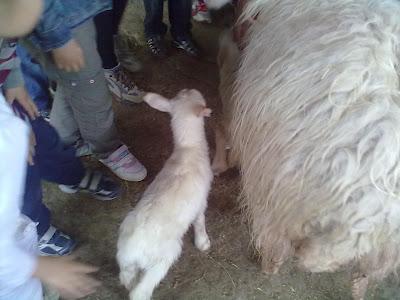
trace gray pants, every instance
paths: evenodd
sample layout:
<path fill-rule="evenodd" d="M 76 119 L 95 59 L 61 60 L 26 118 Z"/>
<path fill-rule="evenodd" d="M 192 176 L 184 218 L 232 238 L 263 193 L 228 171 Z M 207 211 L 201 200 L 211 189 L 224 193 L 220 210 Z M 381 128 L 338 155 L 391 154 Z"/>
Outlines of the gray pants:
<path fill-rule="evenodd" d="M 78 72 L 66 72 L 58 69 L 53 62 L 50 53 L 44 53 L 30 45 L 25 44 L 31 53 L 43 66 L 49 78 L 57 82 L 57 90 L 55 96 L 51 113 L 51 124 L 55 127 L 63 141 L 67 144 L 74 144 L 80 137 L 90 145 L 94 153 L 104 156 L 116 149 L 121 143 L 118 137 L 114 123 L 114 116 L 112 108 L 112 97 L 108 89 L 102 67 L 102 62 L 97 50 L 96 39 L 96 32 L 94 24 L 92 20 L 86 22 L 74 29 L 72 35 L 81 47 L 84 53 L 85 65 L 83 69 Z"/>

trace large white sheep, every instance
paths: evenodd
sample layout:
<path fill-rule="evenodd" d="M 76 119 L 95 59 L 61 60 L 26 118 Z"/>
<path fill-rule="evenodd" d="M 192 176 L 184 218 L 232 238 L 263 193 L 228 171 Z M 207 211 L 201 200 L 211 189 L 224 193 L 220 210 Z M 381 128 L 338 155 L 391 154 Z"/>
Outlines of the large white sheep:
<path fill-rule="evenodd" d="M 239 159 L 243 186 L 242 203 L 251 223 L 254 242 L 262 257 L 262 268 L 267 272 L 275 273 L 291 254 L 297 255 L 300 266 L 312 272 L 334 271 L 341 267 L 351 267 L 353 271 L 353 298 L 362 299 L 369 279 L 378 280 L 397 269 L 400 262 L 400 114 L 399 73 L 400 2 L 392 0 L 248 0 L 238 21 L 250 24 L 242 38 L 243 49 L 234 89 L 232 118 L 229 126 L 233 151 Z M 208 0 L 208 6 L 215 7 L 212 0 Z"/>

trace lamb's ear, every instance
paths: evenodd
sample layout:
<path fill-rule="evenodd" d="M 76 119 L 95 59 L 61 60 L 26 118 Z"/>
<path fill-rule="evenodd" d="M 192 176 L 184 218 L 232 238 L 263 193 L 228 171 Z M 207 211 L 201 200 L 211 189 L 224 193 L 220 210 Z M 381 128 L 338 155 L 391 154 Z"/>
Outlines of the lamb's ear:
<path fill-rule="evenodd" d="M 195 114 L 199 117 L 209 117 L 211 116 L 212 110 L 211 109 L 206 107 L 203 105 L 197 105 L 195 108 Z"/>
<path fill-rule="evenodd" d="M 171 109 L 171 105 L 168 99 L 158 94 L 154 93 L 147 93 L 143 98 L 145 102 L 153 108 L 163 112 L 170 112 Z"/>

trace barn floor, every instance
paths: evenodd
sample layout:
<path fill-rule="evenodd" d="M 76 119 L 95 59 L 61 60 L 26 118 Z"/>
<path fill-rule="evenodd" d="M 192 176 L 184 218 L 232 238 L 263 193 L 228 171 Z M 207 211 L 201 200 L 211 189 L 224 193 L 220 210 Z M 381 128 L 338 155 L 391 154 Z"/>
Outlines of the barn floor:
<path fill-rule="evenodd" d="M 334 274 L 308 274 L 296 269 L 293 263 L 287 263 L 279 275 L 269 277 L 261 274 L 256 255 L 250 245 L 248 228 L 243 220 L 236 201 L 239 190 L 239 177 L 236 171 L 231 171 L 214 181 L 213 188 L 209 197 L 209 208 L 207 214 L 207 224 L 212 246 L 210 253 L 199 253 L 192 243 L 192 230 L 185 236 L 184 249 L 180 259 L 168 274 L 154 294 L 154 299 L 304 299 L 350 299 L 349 274 L 343 272 Z M 168 116 L 151 109 L 145 104 L 128 106 L 115 102 L 117 123 L 122 139 L 148 168 L 149 176 L 143 183 L 123 183 L 125 191 L 122 198 L 113 202 L 100 202 L 92 199 L 86 195 L 68 195 L 61 193 L 55 185 L 45 183 L 45 200 L 53 213 L 53 223 L 77 239 L 80 246 L 76 252 L 83 260 L 102 267 L 97 275 L 103 282 L 103 286 L 98 292 L 86 299 L 111 300 L 127 299 L 127 292 L 118 284 L 118 268 L 115 261 L 116 243 L 119 224 L 163 165 L 171 150 L 172 145 Z M 133 51 L 140 59 L 145 67 L 140 73 L 132 74 L 132 78 L 145 90 L 172 96 L 182 88 L 196 88 L 204 94 L 211 107 L 215 107 L 217 99 L 218 71 L 215 62 L 218 35 L 224 24 L 229 22 L 229 10 L 213 24 L 194 24 L 193 35 L 205 50 L 206 56 L 198 60 L 187 57 L 173 50 L 165 61 L 157 61 L 150 57 L 143 46 L 144 41 L 142 31 L 143 9 L 138 1 L 132 1 L 127 10 L 122 29 L 122 33 L 134 47 Z M 367 299 L 400 299 L 400 286 L 398 280 L 393 277 L 378 285 L 370 288 Z M 85 164 L 104 169 L 99 163 L 92 159 L 85 159 Z M 213 145 L 210 124 L 206 125 L 212 153 Z"/>

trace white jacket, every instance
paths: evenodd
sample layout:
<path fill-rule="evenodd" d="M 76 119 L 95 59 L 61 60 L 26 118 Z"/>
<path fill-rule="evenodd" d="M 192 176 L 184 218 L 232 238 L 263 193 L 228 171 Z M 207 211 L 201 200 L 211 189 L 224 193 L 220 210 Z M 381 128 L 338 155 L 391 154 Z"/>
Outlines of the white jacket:
<path fill-rule="evenodd" d="M 0 92 L 0 300 L 42 300 L 42 289 L 40 281 L 32 276 L 36 266 L 37 237 L 36 226 L 30 219 L 21 216 L 20 209 L 24 189 L 27 160 L 27 154 L 29 138 L 29 128 L 22 120 L 15 116 L 3 97 Z"/>

